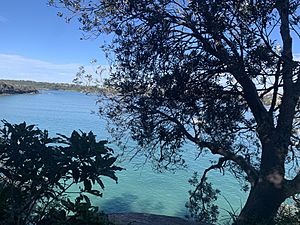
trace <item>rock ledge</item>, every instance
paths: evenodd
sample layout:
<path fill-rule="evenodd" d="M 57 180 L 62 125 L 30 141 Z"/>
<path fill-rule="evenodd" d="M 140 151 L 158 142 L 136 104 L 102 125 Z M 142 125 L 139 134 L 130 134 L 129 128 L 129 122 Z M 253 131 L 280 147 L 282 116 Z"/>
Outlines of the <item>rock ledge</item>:
<path fill-rule="evenodd" d="M 111 222 L 115 223 L 117 225 L 210 225 L 212 224 L 202 223 L 198 223 L 191 221 L 186 220 L 181 218 L 169 216 L 151 214 L 141 213 L 115 213 L 113 214 L 109 214 L 109 218 Z"/>

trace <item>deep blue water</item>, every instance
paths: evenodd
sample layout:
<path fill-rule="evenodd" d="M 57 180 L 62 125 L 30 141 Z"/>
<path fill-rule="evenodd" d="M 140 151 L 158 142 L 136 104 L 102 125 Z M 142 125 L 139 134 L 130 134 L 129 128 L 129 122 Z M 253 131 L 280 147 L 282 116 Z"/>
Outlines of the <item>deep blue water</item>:
<path fill-rule="evenodd" d="M 194 171 L 202 172 L 209 164 L 207 159 L 200 159 L 194 160 L 196 152 L 194 145 L 187 145 L 188 156 L 186 160 L 189 167 L 185 170 L 179 170 L 175 173 L 168 172 L 158 173 L 151 169 L 151 163 L 146 163 L 143 167 L 139 168 L 135 167 L 134 163 L 126 161 L 121 163 L 121 166 L 126 168 L 126 170 L 118 173 L 119 180 L 118 184 L 108 179 L 104 179 L 106 187 L 103 198 L 98 199 L 94 199 L 94 203 L 100 206 L 101 209 L 107 212 L 143 212 L 169 215 L 184 216 L 187 212 L 184 206 L 189 196 L 187 191 L 191 188 L 188 181 Z M 58 133 L 69 135 L 75 129 L 87 132 L 91 130 L 96 134 L 99 139 L 105 139 L 110 140 L 110 136 L 105 129 L 105 122 L 95 114 L 90 112 L 97 111 L 96 96 L 89 96 L 81 93 L 60 91 L 43 91 L 39 94 L 33 95 L 22 95 L 0 96 L 0 119 L 5 119 L 12 123 L 17 123 L 25 121 L 30 124 L 35 124 L 41 129 L 47 129 L 52 136 Z M 218 201 L 222 215 L 228 216 L 226 210 L 231 211 L 227 201 L 228 200 L 233 208 L 238 211 L 241 207 L 247 194 L 240 191 L 240 186 L 229 174 L 224 176 L 217 172 L 211 172 L 209 178 L 212 183 L 221 190 L 222 195 L 227 197 L 220 197 Z M 136 158 L 134 162 L 143 162 L 145 158 Z"/>

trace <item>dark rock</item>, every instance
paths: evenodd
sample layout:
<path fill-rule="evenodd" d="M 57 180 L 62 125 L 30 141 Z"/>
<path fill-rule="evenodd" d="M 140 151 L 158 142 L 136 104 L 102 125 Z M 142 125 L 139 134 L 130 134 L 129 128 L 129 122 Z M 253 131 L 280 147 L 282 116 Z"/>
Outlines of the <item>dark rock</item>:
<path fill-rule="evenodd" d="M 116 213 L 114 214 L 109 214 L 109 218 L 111 222 L 115 223 L 115 225 L 210 225 L 212 224 L 203 223 L 199 223 L 191 221 L 186 220 L 181 218 L 168 216 L 140 213 Z"/>
<path fill-rule="evenodd" d="M 15 87 L 15 86 L 4 83 L 0 83 L 0 95 L 4 95 L 19 94 L 33 93 L 37 93 L 39 92 L 35 89 L 25 88 L 19 87 Z"/>

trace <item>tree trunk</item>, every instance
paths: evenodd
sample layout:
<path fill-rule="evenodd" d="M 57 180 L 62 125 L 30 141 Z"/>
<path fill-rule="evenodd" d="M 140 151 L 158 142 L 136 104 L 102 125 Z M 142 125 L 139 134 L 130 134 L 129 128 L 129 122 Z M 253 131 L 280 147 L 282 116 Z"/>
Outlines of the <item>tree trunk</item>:
<path fill-rule="evenodd" d="M 234 225 L 274 225 L 274 219 L 280 206 L 284 201 L 286 197 L 282 188 L 280 187 L 276 187 L 272 184 L 268 182 L 259 182 L 250 192 L 249 196 L 245 205 L 237 219 L 234 223 Z"/>

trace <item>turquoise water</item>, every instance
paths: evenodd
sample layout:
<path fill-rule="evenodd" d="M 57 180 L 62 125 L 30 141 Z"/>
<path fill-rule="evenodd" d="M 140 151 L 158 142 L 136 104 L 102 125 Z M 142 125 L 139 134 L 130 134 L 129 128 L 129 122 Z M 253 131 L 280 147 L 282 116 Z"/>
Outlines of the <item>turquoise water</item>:
<path fill-rule="evenodd" d="M 200 159 L 194 160 L 196 152 L 193 145 L 187 145 L 188 156 L 186 160 L 189 167 L 185 170 L 179 170 L 175 173 L 168 172 L 158 173 L 151 169 L 151 163 L 147 163 L 142 167 L 138 168 L 134 165 L 139 162 L 143 162 L 145 158 L 136 158 L 134 163 L 126 161 L 120 164 L 127 170 L 118 173 L 119 180 L 118 184 L 108 179 L 104 179 L 106 185 L 103 198 L 99 199 L 94 199 L 94 203 L 100 206 L 101 209 L 107 212 L 142 212 L 182 217 L 188 213 L 184 206 L 189 196 L 187 191 L 191 188 L 187 181 L 195 170 L 200 173 L 209 166 L 207 159 Z M 12 123 L 17 123 L 25 121 L 31 124 L 36 124 L 41 129 L 47 129 L 53 135 L 60 133 L 68 135 L 75 129 L 87 132 L 91 130 L 96 134 L 99 139 L 105 139 L 110 140 L 110 136 L 105 129 L 105 122 L 96 115 L 90 112 L 97 110 L 96 100 L 97 96 L 88 96 L 82 93 L 58 91 L 43 91 L 39 94 L 33 95 L 29 94 L 25 95 L 0 96 L 0 119 L 5 119 Z M 211 172 L 209 178 L 212 183 L 221 190 L 222 195 L 226 196 L 226 201 L 222 196 L 218 201 L 222 215 L 226 215 L 226 210 L 231 211 L 227 199 L 233 208 L 238 211 L 241 207 L 246 195 L 244 192 L 240 191 L 240 186 L 229 174 L 224 176 L 217 172 Z"/>

